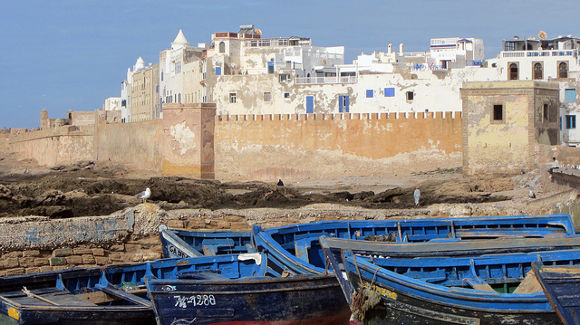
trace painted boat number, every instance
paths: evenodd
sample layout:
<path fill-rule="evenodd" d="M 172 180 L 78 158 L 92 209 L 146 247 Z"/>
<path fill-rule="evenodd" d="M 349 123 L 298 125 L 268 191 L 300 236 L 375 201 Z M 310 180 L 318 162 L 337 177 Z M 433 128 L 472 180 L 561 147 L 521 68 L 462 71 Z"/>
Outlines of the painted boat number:
<path fill-rule="evenodd" d="M 205 295 L 185 296 L 181 296 L 177 295 L 173 296 L 176 300 L 175 307 L 179 307 L 185 309 L 190 303 L 194 306 L 211 306 L 216 305 L 216 300 L 214 295 Z"/>
<path fill-rule="evenodd" d="M 379 287 L 375 285 L 371 285 L 368 283 L 364 283 L 364 285 L 366 288 L 376 292 L 385 297 L 395 300 L 397 299 L 397 293 L 394 292 L 384 288 Z"/>

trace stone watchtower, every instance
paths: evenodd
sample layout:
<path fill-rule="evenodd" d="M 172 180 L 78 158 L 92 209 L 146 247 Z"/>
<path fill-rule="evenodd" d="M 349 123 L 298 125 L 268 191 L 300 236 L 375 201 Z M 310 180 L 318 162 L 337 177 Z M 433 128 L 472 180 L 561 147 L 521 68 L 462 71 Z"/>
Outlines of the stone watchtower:
<path fill-rule="evenodd" d="M 214 165 L 214 136 L 216 103 L 197 103 L 191 104 L 165 103 L 163 107 L 162 136 L 161 146 L 162 162 L 162 174 L 168 176 L 183 176 L 196 178 L 209 179 L 215 178 Z"/>
<path fill-rule="evenodd" d="M 498 81 L 496 82 L 474 82 L 464 83 L 461 90 L 463 127 L 463 168 L 465 174 L 486 173 L 511 173 L 532 169 L 542 163 L 540 153 L 553 145 L 559 145 L 559 89 L 557 83 L 534 81 Z"/>
<path fill-rule="evenodd" d="M 49 122 L 48 113 L 46 109 L 42 109 L 40 113 L 40 128 L 42 129 L 46 129 L 50 127 Z"/>

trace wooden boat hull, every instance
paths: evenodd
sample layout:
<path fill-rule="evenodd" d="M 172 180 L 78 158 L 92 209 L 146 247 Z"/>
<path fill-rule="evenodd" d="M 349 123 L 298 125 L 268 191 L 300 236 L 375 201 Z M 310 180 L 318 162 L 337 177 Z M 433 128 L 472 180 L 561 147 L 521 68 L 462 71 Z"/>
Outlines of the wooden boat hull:
<path fill-rule="evenodd" d="M 290 278 L 269 278 L 224 282 L 203 282 L 186 280 L 176 281 L 148 280 L 148 290 L 154 306 L 158 324 L 276 324 L 293 325 L 316 324 L 349 324 L 350 312 L 339 285 L 333 276 L 299 276 Z"/>
<path fill-rule="evenodd" d="M 469 310 L 440 304 L 430 301 L 428 302 L 397 292 L 397 301 L 391 300 L 387 298 L 382 298 L 380 303 L 367 313 L 365 318 L 361 324 L 442 324 L 497 324 L 562 324 L 557 316 L 552 312 L 534 312 L 526 313 L 515 311 L 506 311 L 502 312 L 496 311 Z"/>
<path fill-rule="evenodd" d="M 544 293 L 514 294 L 504 294 L 459 288 L 441 288 L 421 281 L 401 276 L 360 259 L 349 257 L 344 260 L 344 266 L 352 288 L 356 288 L 357 294 L 352 296 L 352 310 L 360 310 L 364 316 L 362 320 L 362 324 L 442 324 L 446 323 L 471 324 L 561 324 Z M 367 311 L 359 309 L 361 296 L 376 302 Z"/>
<path fill-rule="evenodd" d="M 0 315 L 0 324 L 68 324 L 72 325 L 77 324 L 113 324 L 126 325 L 133 324 L 137 325 L 142 324 L 155 324 L 154 312 L 150 309 L 144 309 L 138 310 L 127 308 L 117 308 L 101 307 L 101 310 L 76 308 L 74 309 L 63 306 L 59 308 L 46 309 L 38 307 L 30 310 L 28 309 L 18 311 L 18 320 L 5 315 Z M 11 308 L 4 305 L 0 308 Z"/>
<path fill-rule="evenodd" d="M 576 324 L 580 324 L 580 265 L 544 265 L 540 262 L 535 262 L 532 264 L 534 272 L 540 283 L 553 308 L 563 323 L 569 325 Z"/>
<path fill-rule="evenodd" d="M 332 238 L 350 239 L 359 241 L 371 236 L 386 236 L 391 238 L 393 243 L 397 243 L 403 245 L 431 241 L 459 241 L 477 239 L 502 238 L 542 238 L 567 237 L 574 236 L 574 227 L 570 216 L 565 214 L 556 215 L 487 217 L 414 219 L 396 220 L 366 221 L 326 221 L 308 224 L 292 225 L 263 230 L 258 226 L 254 226 L 253 235 L 257 248 L 268 252 L 271 258 L 284 265 L 287 270 L 300 274 L 321 274 L 328 270 L 328 266 L 318 239 L 321 235 Z"/>
<path fill-rule="evenodd" d="M 7 277 L 0 277 L 0 312 L 4 319 L 16 324 L 149 324 L 155 324 L 154 312 L 151 301 L 143 298 L 147 292 L 145 287 L 145 277 L 176 279 L 181 276 L 228 279 L 237 279 L 242 276 L 264 276 L 266 269 L 265 255 L 255 253 L 251 254 L 224 255 L 181 259 L 166 259 L 149 262 L 124 265 L 115 265 L 104 268 L 83 268 Z"/>

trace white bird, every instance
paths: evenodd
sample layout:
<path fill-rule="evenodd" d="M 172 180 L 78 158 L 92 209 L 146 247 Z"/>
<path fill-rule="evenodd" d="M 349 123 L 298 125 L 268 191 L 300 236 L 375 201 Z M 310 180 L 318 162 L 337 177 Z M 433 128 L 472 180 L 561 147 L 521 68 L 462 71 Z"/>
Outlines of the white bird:
<path fill-rule="evenodd" d="M 414 200 L 415 206 L 419 206 L 419 202 L 421 193 L 419 189 L 417 188 L 416 188 L 413 193 Z"/>
<path fill-rule="evenodd" d="M 142 199 L 143 201 L 144 204 L 149 197 L 150 199 L 151 193 L 151 192 L 150 188 L 147 187 L 146 190 L 135 195 L 137 197 Z"/>

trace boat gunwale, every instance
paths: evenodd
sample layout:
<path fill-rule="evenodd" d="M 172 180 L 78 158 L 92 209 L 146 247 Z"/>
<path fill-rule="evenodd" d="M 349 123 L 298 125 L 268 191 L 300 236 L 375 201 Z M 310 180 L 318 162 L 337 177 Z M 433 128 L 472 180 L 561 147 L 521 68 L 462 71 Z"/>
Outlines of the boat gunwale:
<path fill-rule="evenodd" d="M 549 304 L 548 300 L 543 292 L 534 294 L 492 293 L 480 290 L 455 287 L 447 287 L 435 285 L 390 271 L 374 265 L 366 261 L 360 261 L 355 263 L 351 262 L 352 258 L 348 258 L 346 262 L 356 265 L 360 269 L 364 269 L 367 273 L 376 274 L 375 278 L 379 276 L 387 281 L 394 282 L 404 287 L 409 287 L 416 290 L 429 293 L 429 294 L 463 300 L 485 302 L 491 302 L 499 304 L 520 303 Z M 507 312 L 521 312 L 520 310 L 508 309 L 491 309 L 455 304 L 443 301 L 437 300 L 437 303 L 444 304 L 464 309 L 484 310 L 489 311 L 505 310 Z M 391 288 L 388 290 L 393 290 L 399 294 L 411 296 L 418 300 L 425 301 L 425 297 L 419 296 L 412 293 Z M 539 309 L 529 309 L 528 312 L 532 312 L 543 311 Z M 376 279 L 373 284 L 377 285 Z"/>

